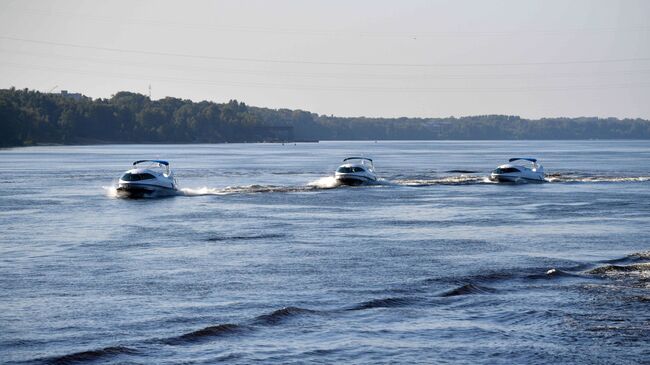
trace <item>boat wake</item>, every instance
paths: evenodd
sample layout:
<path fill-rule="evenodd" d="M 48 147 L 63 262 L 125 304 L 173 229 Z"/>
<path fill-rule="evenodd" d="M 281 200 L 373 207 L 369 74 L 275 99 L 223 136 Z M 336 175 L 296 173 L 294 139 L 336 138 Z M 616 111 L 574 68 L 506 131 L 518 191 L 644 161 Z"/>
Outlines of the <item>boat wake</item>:
<path fill-rule="evenodd" d="M 571 173 L 564 174 L 558 173 L 546 174 L 546 181 L 554 183 L 606 183 L 608 182 L 612 183 L 629 182 L 645 182 L 650 181 L 650 176 L 619 176 L 597 175 L 587 176 Z"/>
<path fill-rule="evenodd" d="M 230 186 L 222 188 L 212 188 L 208 187 L 194 188 L 182 188 L 179 195 L 186 196 L 226 195 L 237 194 L 266 193 L 306 192 L 311 191 L 336 188 L 344 186 L 337 181 L 333 176 L 326 176 L 310 182 L 305 185 L 290 186 L 268 185 L 256 185 Z M 381 179 L 371 184 L 366 184 L 366 186 L 373 185 L 393 185 L 395 184 L 385 179 Z"/>
<path fill-rule="evenodd" d="M 199 196 L 217 196 L 237 194 L 274 193 L 304 192 L 345 187 L 336 180 L 334 176 L 325 176 L 304 185 L 289 186 L 273 185 L 262 185 L 256 184 L 237 186 L 228 186 L 219 188 L 211 187 L 183 188 L 178 191 L 176 196 L 194 197 Z M 381 178 L 374 182 L 362 186 L 389 186 L 424 187 L 442 185 L 466 185 L 499 184 L 484 175 L 466 174 L 459 175 L 450 175 L 427 178 L 428 177 L 419 177 L 415 179 L 403 178 L 393 180 Z M 650 181 L 650 176 L 616 176 L 596 175 L 590 176 L 573 173 L 555 173 L 546 176 L 546 183 L 615 183 L 646 182 Z M 115 185 L 102 187 L 108 197 L 115 198 L 119 196 Z M 155 198 L 162 197 L 153 195 L 147 198 Z"/>
<path fill-rule="evenodd" d="M 286 186 L 266 185 L 262 185 L 252 184 L 254 185 L 234 186 L 229 186 L 222 188 L 212 188 L 208 187 L 194 188 L 181 188 L 178 195 L 185 196 L 196 196 L 219 195 L 246 194 L 261 193 L 271 193 L 278 192 L 282 193 L 291 192 L 298 192 L 312 190 L 313 188 L 306 186 Z"/>
<path fill-rule="evenodd" d="M 307 186 L 320 189 L 329 189 L 339 187 L 341 184 L 336 180 L 334 176 L 327 176 L 318 179 L 314 181 L 308 183 Z"/>
<path fill-rule="evenodd" d="M 419 187 L 439 185 L 462 185 L 485 184 L 493 184 L 495 183 L 485 176 L 475 175 L 454 175 L 452 176 L 444 176 L 428 179 L 403 179 L 393 181 L 397 185 Z"/>
<path fill-rule="evenodd" d="M 102 188 L 104 191 L 106 196 L 113 198 L 117 198 L 118 196 L 117 191 L 117 187 L 113 185 L 111 186 L 102 186 Z"/>
<path fill-rule="evenodd" d="M 318 179 L 314 181 L 308 183 L 307 186 L 317 189 L 330 189 L 340 187 L 349 187 L 346 185 L 342 184 L 333 176 L 327 176 Z M 397 184 L 387 179 L 380 178 L 375 181 L 371 182 L 367 182 L 358 186 L 393 186 Z"/>
<path fill-rule="evenodd" d="M 463 174 L 457 175 L 442 176 L 433 178 L 403 179 L 394 180 L 394 184 L 398 185 L 420 187 L 439 185 L 464 185 L 487 184 L 498 184 L 498 182 L 490 180 L 488 176 L 480 175 L 474 175 Z M 545 182 L 550 183 L 617 183 L 640 182 L 646 182 L 650 181 L 650 176 L 618 176 L 596 175 L 584 175 L 572 173 L 562 174 L 558 172 L 553 174 L 547 174 L 545 178 Z M 525 179 L 520 182 L 526 184 Z"/>
<path fill-rule="evenodd" d="M 311 182 L 305 185 L 293 186 L 267 185 L 261 185 L 257 184 L 237 186 L 228 186 L 219 188 L 215 187 L 181 188 L 174 196 L 196 197 L 205 196 L 222 196 L 238 194 L 275 193 L 307 192 L 318 190 L 338 188 L 344 186 L 335 180 L 334 176 L 327 176 Z M 115 186 L 103 186 L 106 196 L 113 198 L 120 198 Z M 375 185 L 380 186 L 391 186 L 396 184 L 387 180 L 381 179 L 371 184 L 366 184 L 365 186 Z M 156 198 L 160 196 L 148 196 L 145 198 Z"/>

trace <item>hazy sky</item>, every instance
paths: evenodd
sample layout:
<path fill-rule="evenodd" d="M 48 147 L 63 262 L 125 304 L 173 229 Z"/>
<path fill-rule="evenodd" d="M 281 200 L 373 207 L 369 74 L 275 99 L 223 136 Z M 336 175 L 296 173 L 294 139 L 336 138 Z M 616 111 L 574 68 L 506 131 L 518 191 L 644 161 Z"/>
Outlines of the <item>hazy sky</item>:
<path fill-rule="evenodd" d="M 9 87 L 78 92 L 94 97 L 108 97 L 120 90 L 148 93 L 149 84 L 154 100 L 167 96 L 221 102 L 235 99 L 257 106 L 299 109 L 342 116 L 433 117 L 485 114 L 507 114 L 534 117 L 553 116 L 650 117 L 650 1 L 543 0 L 357 1 L 133 1 L 14 1 L 0 0 L 0 89 Z"/>

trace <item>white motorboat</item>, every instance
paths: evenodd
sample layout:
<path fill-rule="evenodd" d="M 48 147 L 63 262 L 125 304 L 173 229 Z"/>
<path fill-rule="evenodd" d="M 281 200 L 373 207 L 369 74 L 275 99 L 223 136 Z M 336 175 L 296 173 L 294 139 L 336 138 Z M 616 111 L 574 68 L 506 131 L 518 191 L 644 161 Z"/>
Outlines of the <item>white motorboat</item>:
<path fill-rule="evenodd" d="M 118 196 L 125 197 L 134 198 L 157 197 L 162 196 L 175 195 L 178 190 L 176 181 L 170 167 L 169 162 L 161 160 L 140 160 L 133 163 L 133 168 L 125 172 L 120 178 L 118 183 L 117 192 Z M 145 167 L 138 167 L 139 164 L 150 163 Z"/>
<path fill-rule="evenodd" d="M 536 158 L 510 158 L 508 164 L 501 165 L 491 172 L 490 176 L 490 180 L 494 181 L 503 182 L 521 183 L 526 182 L 545 182 L 545 176 L 543 166 L 539 165 Z"/>
<path fill-rule="evenodd" d="M 344 164 L 339 167 L 338 168 L 335 173 L 335 178 L 338 183 L 345 185 L 355 185 L 353 186 L 364 184 L 371 183 L 377 180 L 372 159 L 363 157 L 348 157 L 343 160 Z"/>

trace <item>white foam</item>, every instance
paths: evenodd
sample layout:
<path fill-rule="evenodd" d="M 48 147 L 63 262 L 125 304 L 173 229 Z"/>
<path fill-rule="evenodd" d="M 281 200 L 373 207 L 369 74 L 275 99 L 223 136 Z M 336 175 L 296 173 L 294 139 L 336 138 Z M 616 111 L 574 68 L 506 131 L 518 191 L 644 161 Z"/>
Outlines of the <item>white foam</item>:
<path fill-rule="evenodd" d="M 225 189 L 212 188 L 208 187 L 202 187 L 198 188 L 180 188 L 181 195 L 188 196 L 196 196 L 217 195 L 222 195 L 229 194 L 223 190 Z"/>
<path fill-rule="evenodd" d="M 368 184 L 369 185 L 376 185 L 393 186 L 398 185 L 396 183 L 386 179 L 382 178 L 378 178 L 377 180 Z"/>
<path fill-rule="evenodd" d="M 307 186 L 312 187 L 323 189 L 328 189 L 337 187 L 341 184 L 336 180 L 334 176 L 327 176 L 318 179 L 314 181 L 308 183 Z"/>
<path fill-rule="evenodd" d="M 278 186 L 272 185 L 265 185 L 251 184 L 253 185 L 233 186 L 229 186 L 222 188 L 212 188 L 208 187 L 194 188 L 184 188 L 180 189 L 181 195 L 186 196 L 195 196 L 218 195 L 240 194 L 261 193 L 284 192 L 294 192 L 307 190 L 307 187 Z"/>
<path fill-rule="evenodd" d="M 417 179 L 411 180 L 407 179 L 401 180 L 396 180 L 396 184 L 400 185 L 413 186 L 447 185 L 459 185 L 472 184 L 493 183 L 489 178 L 481 176 L 469 175 L 456 175 L 452 176 L 447 176 L 431 179 Z"/>
<path fill-rule="evenodd" d="M 556 175 L 545 178 L 547 181 L 552 182 L 568 183 L 577 182 L 593 183 L 606 182 L 645 182 L 650 181 L 650 176 L 627 177 L 607 176 L 587 176 L 565 175 Z"/>
<path fill-rule="evenodd" d="M 104 189 L 106 196 L 113 198 L 117 197 L 117 190 L 116 186 L 102 186 L 102 189 Z"/>

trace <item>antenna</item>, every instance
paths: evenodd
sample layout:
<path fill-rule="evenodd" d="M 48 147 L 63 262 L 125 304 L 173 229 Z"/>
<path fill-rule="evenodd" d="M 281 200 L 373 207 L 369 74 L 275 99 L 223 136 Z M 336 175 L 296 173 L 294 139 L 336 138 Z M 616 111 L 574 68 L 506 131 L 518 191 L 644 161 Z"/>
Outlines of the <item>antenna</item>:
<path fill-rule="evenodd" d="M 56 85 L 48 91 L 48 93 L 52 93 L 57 87 L 58 89 L 58 85 Z"/>
<path fill-rule="evenodd" d="M 151 91 L 152 87 L 151 89 L 151 84 L 149 84 L 148 89 L 148 90 L 149 96 L 148 94 L 150 101 L 151 99 Z"/>

